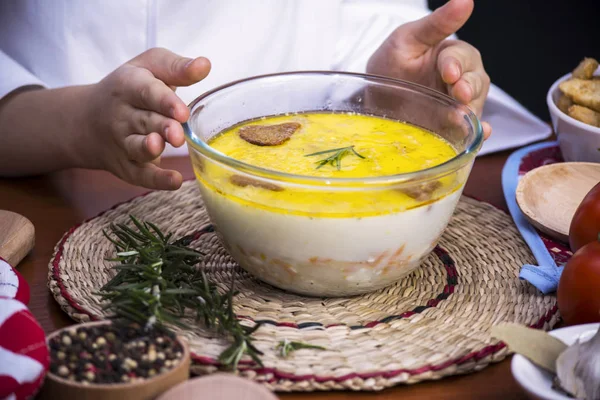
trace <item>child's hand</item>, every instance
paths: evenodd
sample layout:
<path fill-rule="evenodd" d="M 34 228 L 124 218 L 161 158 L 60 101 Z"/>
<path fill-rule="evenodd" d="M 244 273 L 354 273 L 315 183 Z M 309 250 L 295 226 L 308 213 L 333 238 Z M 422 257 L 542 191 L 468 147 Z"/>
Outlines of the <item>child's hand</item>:
<path fill-rule="evenodd" d="M 384 75 L 416 82 L 446 93 L 462 103 L 469 106 L 480 118 L 490 85 L 490 79 L 484 68 L 481 56 L 477 49 L 465 42 L 457 40 L 444 40 L 449 36 L 455 33 L 468 19 L 472 12 L 474 4 L 473 0 L 452 0 L 422 19 L 405 24 L 396 29 L 370 58 L 367 71 L 375 74 Z M 488 138 L 491 133 L 491 126 L 486 122 L 482 122 L 484 137 Z"/>
<path fill-rule="evenodd" d="M 81 155 L 86 158 L 85 163 L 88 167 L 106 169 L 125 181 L 152 189 L 171 190 L 179 188 L 183 182 L 180 172 L 159 168 L 160 156 L 167 142 L 176 147 L 184 145 L 184 133 L 180 123 L 187 121 L 189 114 L 187 106 L 174 92 L 176 87 L 194 84 L 205 78 L 210 71 L 210 62 L 205 58 L 188 59 L 177 55 L 165 49 L 155 48 L 141 54 L 114 71 L 97 84 L 90 87 L 87 108 L 85 142 L 80 145 L 84 148 Z"/>

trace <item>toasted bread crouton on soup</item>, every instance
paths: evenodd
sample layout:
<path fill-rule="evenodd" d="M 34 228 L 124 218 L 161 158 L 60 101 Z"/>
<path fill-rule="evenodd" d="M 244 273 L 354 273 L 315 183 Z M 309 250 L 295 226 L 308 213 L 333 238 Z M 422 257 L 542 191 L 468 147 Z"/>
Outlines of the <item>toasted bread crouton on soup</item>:
<path fill-rule="evenodd" d="M 252 125 L 241 127 L 238 133 L 240 137 L 249 143 L 260 146 L 274 146 L 282 144 L 286 141 L 301 127 L 300 123 L 294 122 L 289 122 L 285 123 L 272 125 Z"/>
<path fill-rule="evenodd" d="M 240 175 L 232 175 L 230 178 L 230 182 L 235 185 L 241 187 L 245 187 L 250 186 L 257 187 L 273 191 L 282 191 L 283 188 L 274 184 L 267 182 L 265 182 Z"/>

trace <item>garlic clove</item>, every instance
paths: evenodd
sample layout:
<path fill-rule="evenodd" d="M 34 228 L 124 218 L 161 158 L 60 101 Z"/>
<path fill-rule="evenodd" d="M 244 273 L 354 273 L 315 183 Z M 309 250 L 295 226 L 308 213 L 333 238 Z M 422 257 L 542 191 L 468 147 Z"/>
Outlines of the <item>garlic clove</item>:
<path fill-rule="evenodd" d="M 559 383 L 563 390 L 564 390 L 576 398 L 590 400 L 600 400 L 600 328 L 593 337 L 589 341 L 581 342 L 578 340 L 562 352 L 557 359 L 556 364 L 556 372 Z"/>
<path fill-rule="evenodd" d="M 556 362 L 556 373 L 558 378 L 558 382 L 564 391 L 576 398 L 585 399 L 585 393 L 583 383 L 576 374 L 576 369 L 580 356 L 580 352 L 581 346 L 578 340 L 576 343 L 570 346 L 560 354 Z"/>

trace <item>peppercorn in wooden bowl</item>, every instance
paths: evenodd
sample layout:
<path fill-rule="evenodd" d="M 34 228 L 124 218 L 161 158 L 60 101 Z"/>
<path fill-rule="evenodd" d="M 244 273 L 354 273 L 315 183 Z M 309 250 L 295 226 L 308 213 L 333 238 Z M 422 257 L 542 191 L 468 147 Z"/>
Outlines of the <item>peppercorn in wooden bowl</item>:
<path fill-rule="evenodd" d="M 122 400 L 140 400 L 153 399 L 165 391 L 189 378 L 190 354 L 187 343 L 181 338 L 161 328 L 146 330 L 138 324 L 128 322 L 96 321 L 65 328 L 52 333 L 46 338 L 50 351 L 51 363 L 41 395 L 42 399 L 57 399 Z"/>

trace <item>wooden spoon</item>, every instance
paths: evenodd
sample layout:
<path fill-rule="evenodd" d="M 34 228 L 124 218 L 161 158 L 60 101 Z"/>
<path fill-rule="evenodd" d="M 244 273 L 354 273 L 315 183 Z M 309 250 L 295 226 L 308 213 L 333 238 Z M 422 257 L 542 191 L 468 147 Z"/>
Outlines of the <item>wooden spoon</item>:
<path fill-rule="evenodd" d="M 4 259 L 12 266 L 16 268 L 18 263 L 29 253 L 34 246 L 35 240 L 35 230 L 33 224 L 26 218 L 16 213 L 4 210 L 0 210 L 0 256 Z"/>
<path fill-rule="evenodd" d="M 217 373 L 210 375 L 191 379 L 174 387 L 161 395 L 157 400 L 189 400 L 187 399 L 212 400 L 277 400 L 277 397 L 265 387 L 253 381 L 231 374 Z"/>
<path fill-rule="evenodd" d="M 585 196 L 600 180 L 600 164 L 583 162 L 565 162 L 539 167 L 529 172 L 521 178 L 516 190 L 516 201 L 527 220 L 536 228 L 548 235 L 565 243 L 569 242 L 568 238 L 570 223 L 577 208 Z"/>

